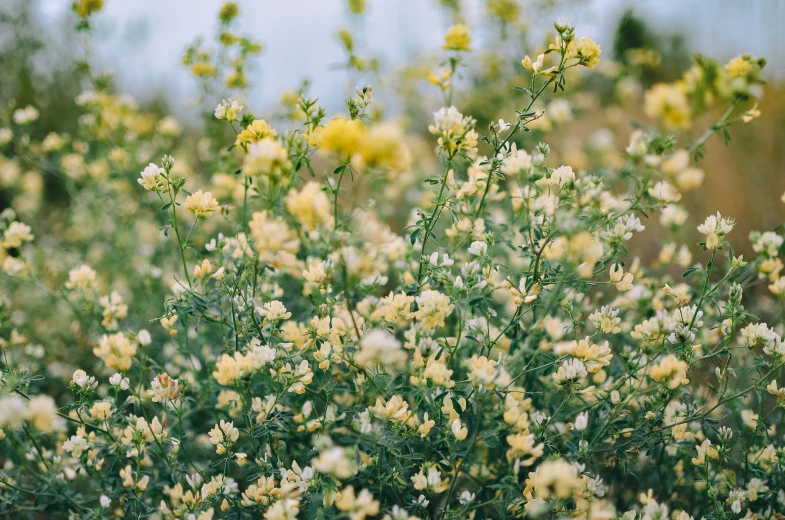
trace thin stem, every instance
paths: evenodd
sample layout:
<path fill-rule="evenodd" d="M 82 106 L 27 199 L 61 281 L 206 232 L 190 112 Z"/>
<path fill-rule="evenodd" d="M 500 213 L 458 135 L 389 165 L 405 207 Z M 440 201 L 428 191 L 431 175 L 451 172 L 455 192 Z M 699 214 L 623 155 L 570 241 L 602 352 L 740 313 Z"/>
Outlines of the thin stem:
<path fill-rule="evenodd" d="M 423 270 L 423 266 L 422 257 L 424 256 L 427 243 L 439 214 L 439 209 L 443 202 L 442 197 L 444 192 L 452 161 L 452 157 L 450 157 L 447 162 L 447 167 L 442 179 L 439 193 L 437 197 L 437 203 L 432 214 L 430 216 L 426 221 L 425 230 L 421 245 L 420 259 L 417 279 L 419 284 L 422 280 Z"/>
<path fill-rule="evenodd" d="M 336 231 L 340 228 L 339 221 L 339 206 L 338 202 L 340 191 L 340 187 L 345 173 L 348 167 L 349 159 L 341 166 L 339 167 L 340 171 L 337 183 L 333 191 L 334 205 L 334 228 Z"/>
<path fill-rule="evenodd" d="M 176 195 L 174 194 L 171 182 L 169 182 L 168 190 L 172 207 L 172 224 L 175 231 L 177 241 L 185 276 L 189 289 L 192 288 L 190 277 L 187 264 L 184 253 L 183 243 L 180 236 L 176 212 L 177 203 L 176 202 Z"/>
<path fill-rule="evenodd" d="M 740 104 L 741 100 L 740 98 L 733 101 L 733 102 L 720 119 L 713 125 L 698 139 L 686 150 L 691 154 L 695 152 L 715 133 L 720 129 L 724 127 L 728 119 L 735 109 Z"/>
<path fill-rule="evenodd" d="M 707 269 L 706 278 L 702 291 L 701 296 L 697 305 L 689 326 L 691 330 L 696 320 L 701 307 L 707 295 L 707 290 L 710 283 L 710 278 L 716 255 L 716 249 L 713 249 L 712 255 L 707 265 Z"/>

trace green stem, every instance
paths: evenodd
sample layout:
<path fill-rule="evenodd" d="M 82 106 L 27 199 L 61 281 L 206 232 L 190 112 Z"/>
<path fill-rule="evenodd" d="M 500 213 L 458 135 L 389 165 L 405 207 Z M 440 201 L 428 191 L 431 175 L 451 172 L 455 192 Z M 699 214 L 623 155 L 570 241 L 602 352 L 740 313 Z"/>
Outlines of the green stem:
<path fill-rule="evenodd" d="M 710 279 L 713 266 L 716 255 L 716 249 L 713 249 L 712 255 L 707 265 L 707 270 L 706 277 L 700 298 L 693 316 L 689 325 L 689 329 L 692 329 L 702 305 L 707 295 L 707 290 L 710 283 Z"/>
<path fill-rule="evenodd" d="M 443 203 L 442 199 L 450 169 L 452 158 L 451 156 L 447 162 L 447 167 L 442 179 L 439 193 L 437 197 L 437 202 L 433 212 L 426 221 L 425 232 L 422 240 L 419 265 L 417 281 L 418 279 L 418 285 L 422 282 L 423 268 L 423 264 L 422 259 L 425 254 L 426 245 L 440 213 L 439 210 Z"/>
<path fill-rule="evenodd" d="M 172 224 L 175 231 L 177 241 L 184 272 L 189 288 L 189 290 L 192 286 L 184 253 L 183 243 L 180 236 L 176 213 L 176 196 L 174 193 L 170 181 L 168 189 L 172 206 Z"/>
<path fill-rule="evenodd" d="M 736 99 L 717 122 L 713 125 L 698 139 L 686 150 L 691 154 L 695 152 L 715 133 L 720 129 L 724 127 L 728 119 L 735 109 L 740 103 L 742 99 Z"/>
<path fill-rule="evenodd" d="M 347 160 L 340 169 L 340 171 L 337 183 L 333 191 L 334 205 L 334 228 L 336 231 L 340 228 L 339 221 L 339 207 L 338 200 L 340 192 L 340 188 L 346 169 L 348 168 L 349 160 Z"/>

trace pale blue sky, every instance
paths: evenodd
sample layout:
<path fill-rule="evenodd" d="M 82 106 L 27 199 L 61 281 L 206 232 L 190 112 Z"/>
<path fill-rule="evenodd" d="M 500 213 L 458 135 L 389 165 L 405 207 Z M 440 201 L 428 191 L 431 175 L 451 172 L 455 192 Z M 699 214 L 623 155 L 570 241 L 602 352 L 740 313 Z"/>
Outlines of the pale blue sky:
<path fill-rule="evenodd" d="M 167 94 L 176 112 L 187 113 L 187 100 L 194 95 L 194 83 L 179 63 L 183 51 L 197 34 L 211 36 L 215 25 L 215 14 L 225 0 L 106 0 L 106 8 L 97 18 L 98 36 L 95 53 L 98 59 L 115 73 L 122 88 L 140 99 L 160 91 Z M 296 87 L 306 76 L 313 81 L 313 89 L 327 106 L 337 107 L 351 86 L 345 72 L 331 70 L 330 66 L 344 59 L 335 37 L 338 28 L 350 26 L 345 0 L 238 0 L 243 14 L 240 31 L 264 43 L 265 51 L 256 61 L 249 97 L 255 111 L 271 106 L 283 90 Z M 610 47 L 613 28 L 620 13 L 631 5 L 637 14 L 661 30 L 685 32 L 690 40 L 690 48 L 722 60 L 743 52 L 768 56 L 771 63 L 769 76 L 785 80 L 782 64 L 785 54 L 779 25 L 785 24 L 785 0 L 594 0 L 569 3 L 554 15 L 568 15 L 577 26 L 579 34 L 592 36 L 605 46 Z M 443 32 L 451 24 L 436 0 L 367 0 L 368 12 L 352 29 L 371 51 L 381 57 L 388 68 L 404 63 L 411 54 L 438 50 Z M 67 13 L 71 2 L 65 0 L 36 0 L 43 15 L 55 28 Z M 484 0 L 463 0 L 470 26 Z M 550 27 L 550 19 L 532 19 L 532 26 Z M 482 33 L 473 35 L 481 40 Z"/>

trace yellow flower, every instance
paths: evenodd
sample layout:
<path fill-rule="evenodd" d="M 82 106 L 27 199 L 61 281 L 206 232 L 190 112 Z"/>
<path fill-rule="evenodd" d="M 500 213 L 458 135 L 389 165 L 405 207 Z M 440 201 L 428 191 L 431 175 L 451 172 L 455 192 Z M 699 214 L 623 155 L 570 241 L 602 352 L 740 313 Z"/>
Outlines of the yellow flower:
<path fill-rule="evenodd" d="M 291 189 L 284 200 L 287 211 L 301 224 L 306 231 L 315 231 L 320 225 L 333 226 L 333 217 L 329 200 L 322 189 L 320 184 L 314 181 L 310 181 L 299 191 L 295 189 Z"/>
<path fill-rule="evenodd" d="M 211 77 L 215 74 L 215 67 L 208 62 L 201 62 L 192 64 L 191 71 L 195 76 L 204 78 Z"/>
<path fill-rule="evenodd" d="M 578 341 L 576 347 L 571 353 L 576 357 L 582 360 L 586 367 L 588 373 L 595 373 L 605 366 L 608 366 L 613 356 L 607 340 L 603 345 L 591 344 L 588 335 L 586 338 Z"/>
<path fill-rule="evenodd" d="M 598 65 L 600 61 L 599 57 L 602 51 L 599 45 L 591 39 L 587 37 L 582 37 L 571 44 L 569 48 L 569 57 L 573 57 L 578 59 L 581 65 L 591 69 Z"/>
<path fill-rule="evenodd" d="M 512 461 L 516 459 L 526 458 L 521 462 L 525 466 L 531 466 L 537 459 L 543 455 L 544 451 L 544 443 L 536 444 L 535 436 L 526 431 L 520 433 L 507 436 L 506 440 L 510 447 L 506 454 L 508 461 Z"/>
<path fill-rule="evenodd" d="M 104 0 L 80 0 L 75 6 L 78 16 L 83 18 L 101 10 L 104 5 Z"/>
<path fill-rule="evenodd" d="M 31 232 L 31 227 L 21 222 L 15 221 L 8 226 L 3 235 L 3 240 L 0 242 L 5 249 L 18 248 L 25 242 L 29 242 L 33 240 L 34 236 Z"/>
<path fill-rule="evenodd" d="M 358 151 L 362 139 L 366 133 L 366 127 L 360 120 L 351 120 L 341 117 L 337 117 L 328 122 L 323 128 L 319 129 L 317 139 L 321 148 L 326 151 L 331 151 L 336 153 L 343 158 L 348 158 Z"/>
<path fill-rule="evenodd" d="M 344 46 L 347 51 L 351 53 L 354 48 L 354 43 L 352 35 L 346 30 L 342 30 L 338 32 L 338 38 Z"/>
<path fill-rule="evenodd" d="M 360 14 L 364 12 L 366 7 L 365 0 L 349 0 L 348 2 L 351 12 L 355 14 Z"/>
<path fill-rule="evenodd" d="M 265 137 L 257 142 L 252 142 L 248 147 L 248 151 L 243 168 L 243 173 L 249 176 L 264 176 L 267 180 L 276 182 L 285 181 L 281 183 L 284 185 L 288 184 L 288 179 L 285 174 L 291 167 L 288 150 L 276 140 L 271 137 Z"/>
<path fill-rule="evenodd" d="M 644 108 L 646 115 L 652 118 L 661 120 L 665 127 L 671 129 L 684 129 L 689 128 L 691 120 L 691 111 L 688 98 L 681 83 L 674 83 L 670 84 L 660 83 L 645 93 Z"/>
<path fill-rule="evenodd" d="M 490 13 L 504 22 L 508 23 L 517 21 L 520 14 L 520 7 L 517 0 L 488 0 L 487 5 Z"/>
<path fill-rule="evenodd" d="M 535 472 L 529 473 L 524 493 L 530 493 L 534 490 L 534 494 L 538 499 L 546 500 L 552 496 L 559 499 L 565 499 L 570 497 L 581 487 L 582 479 L 578 476 L 577 471 L 574 466 L 562 459 L 547 460 L 538 467 Z"/>
<path fill-rule="evenodd" d="M 450 27 L 445 35 L 445 42 L 442 46 L 442 49 L 446 50 L 463 51 L 471 51 L 471 38 L 468 27 L 464 24 L 458 24 Z"/>
<path fill-rule="evenodd" d="M 425 438 L 429 433 L 435 424 L 435 420 L 430 420 L 426 411 L 423 421 L 418 430 L 422 438 Z"/>
<path fill-rule="evenodd" d="M 745 77 L 752 71 L 753 67 L 751 62 L 748 57 L 742 56 L 738 56 L 731 59 L 725 66 L 725 68 L 731 78 Z"/>
<path fill-rule="evenodd" d="M 527 54 L 522 61 L 522 65 L 527 69 L 535 73 L 539 72 L 541 70 L 544 63 L 545 55 L 541 54 L 537 57 L 536 61 L 532 61 L 530 57 Z"/>
<path fill-rule="evenodd" d="M 31 423 L 36 429 L 47 434 L 55 429 L 59 429 L 60 425 L 60 420 L 57 415 L 58 409 L 52 397 L 45 395 L 38 395 L 33 397 L 29 400 L 25 414 L 25 419 Z"/>
<path fill-rule="evenodd" d="M 282 217 L 271 217 L 267 211 L 254 213 L 248 225 L 261 261 L 269 263 L 276 268 L 297 264 L 296 254 L 300 247 L 300 242 L 295 231 L 290 228 Z"/>
<path fill-rule="evenodd" d="M 674 354 L 670 354 L 663 358 L 661 362 L 650 370 L 650 377 L 656 381 L 664 384 L 670 388 L 675 389 L 690 382 L 687 376 L 687 371 L 688 367 L 686 363 L 680 360 Z"/>
<path fill-rule="evenodd" d="M 236 17 L 239 13 L 239 9 L 237 4 L 233 2 L 228 2 L 223 5 L 219 12 L 219 18 L 222 22 L 227 23 Z"/>
<path fill-rule="evenodd" d="M 108 401 L 97 401 L 90 409 L 90 413 L 93 419 L 100 420 L 106 420 L 111 416 L 113 409 L 112 403 Z"/>
<path fill-rule="evenodd" d="M 238 134 L 236 144 L 242 144 L 252 142 L 258 142 L 263 139 L 276 137 L 277 133 L 274 129 L 272 129 L 266 121 L 262 119 L 254 120 L 254 121 Z"/>
<path fill-rule="evenodd" d="M 371 128 L 359 142 L 359 154 L 365 167 L 386 169 L 401 172 L 407 170 L 411 163 L 411 157 L 408 147 L 404 144 L 402 132 L 394 125 L 384 124 Z"/>
<path fill-rule="evenodd" d="M 366 489 L 361 490 L 359 494 L 355 496 L 354 487 L 349 485 L 340 492 L 340 499 L 336 501 L 335 505 L 340 511 L 348 512 L 350 520 L 365 520 L 367 516 L 374 516 L 378 514 L 380 510 L 380 503 L 374 499 L 372 494 Z"/>
<path fill-rule="evenodd" d="M 418 309 L 415 314 L 415 318 L 420 321 L 421 327 L 425 330 L 431 330 L 439 327 L 443 327 L 445 318 L 451 314 L 454 309 L 454 305 L 450 301 L 450 297 L 435 290 L 424 290 L 416 299 Z"/>
<path fill-rule="evenodd" d="M 184 202 L 184 207 L 195 214 L 198 218 L 200 217 L 209 218 L 219 206 L 218 201 L 213 197 L 211 192 L 204 192 L 201 190 L 198 191 L 187 197 Z"/>
<path fill-rule="evenodd" d="M 755 103 L 752 108 L 744 113 L 741 117 L 744 123 L 748 123 L 761 115 L 761 111 L 757 108 L 759 103 Z"/>
<path fill-rule="evenodd" d="M 93 349 L 93 354 L 102 359 L 107 367 L 116 369 L 122 371 L 126 371 L 130 369 L 133 359 L 137 352 L 137 347 L 135 343 L 130 341 L 122 332 L 110 335 L 103 335 L 100 340 L 98 346 Z"/>

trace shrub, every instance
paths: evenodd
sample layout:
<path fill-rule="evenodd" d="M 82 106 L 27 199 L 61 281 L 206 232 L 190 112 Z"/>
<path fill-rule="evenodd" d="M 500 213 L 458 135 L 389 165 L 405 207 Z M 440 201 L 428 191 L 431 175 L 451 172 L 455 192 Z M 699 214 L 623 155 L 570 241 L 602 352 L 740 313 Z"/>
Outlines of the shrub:
<path fill-rule="evenodd" d="M 679 199 L 702 184 L 705 173 L 696 166 L 709 139 L 757 116 L 764 60 L 743 55 L 722 66 L 702 56 L 675 82 L 654 84 L 640 97 L 634 71 L 659 62 L 651 49 L 625 56 L 625 66 L 607 67 L 600 46 L 560 19 L 545 51 L 498 79 L 505 66 L 477 71 L 479 49 L 466 23 L 446 31 L 442 68 L 427 75 L 445 101 L 427 126 L 407 127 L 385 117 L 370 85 L 356 89 L 344 114 L 330 116 L 305 87 L 282 97 L 283 116 L 263 120 L 248 112 L 239 97 L 221 101 L 199 129 L 184 129 L 171 117 L 145 112 L 82 59 L 77 69 L 95 82 L 76 99 L 81 114 L 74 135 L 42 132 L 35 106 L 11 106 L 2 114 L 0 179 L 14 206 L 2 212 L 0 260 L 8 296 L 2 304 L 0 406 L 0 511 L 28 518 L 337 518 L 366 519 L 570 517 L 600 519 L 779 518 L 785 513 L 782 374 L 783 237 L 774 230 L 750 235 L 754 259 L 733 254 L 735 220 L 717 213 L 692 221 Z M 589 159 L 580 148 L 553 153 L 549 144 L 587 104 L 593 74 L 603 76 L 618 93 L 602 103 L 643 103 L 652 127 L 638 127 L 620 151 L 605 133 L 591 139 Z M 205 103 L 247 87 L 246 61 L 262 46 L 232 31 L 240 9 L 229 3 L 220 10 L 216 53 L 197 41 L 182 60 L 202 86 Z M 485 126 L 451 102 L 479 97 L 461 77 L 464 73 L 487 95 L 488 86 L 517 81 L 517 89 L 497 92 L 517 109 L 485 115 Z M 488 5 L 504 39 L 520 17 L 517 2 L 495 1 Z M 659 226 L 665 238 L 657 259 L 639 259 L 634 239 Z M 347 31 L 341 34 L 349 70 L 375 69 Z M 75 2 L 79 33 L 86 37 L 103 1 Z M 693 142 L 684 141 L 701 113 L 725 113 Z M 701 233 L 699 247 L 683 241 L 683 225 Z M 42 190 L 48 178 L 64 193 L 56 197 Z M 352 13 L 362 13 L 364 2 L 351 2 Z"/>

